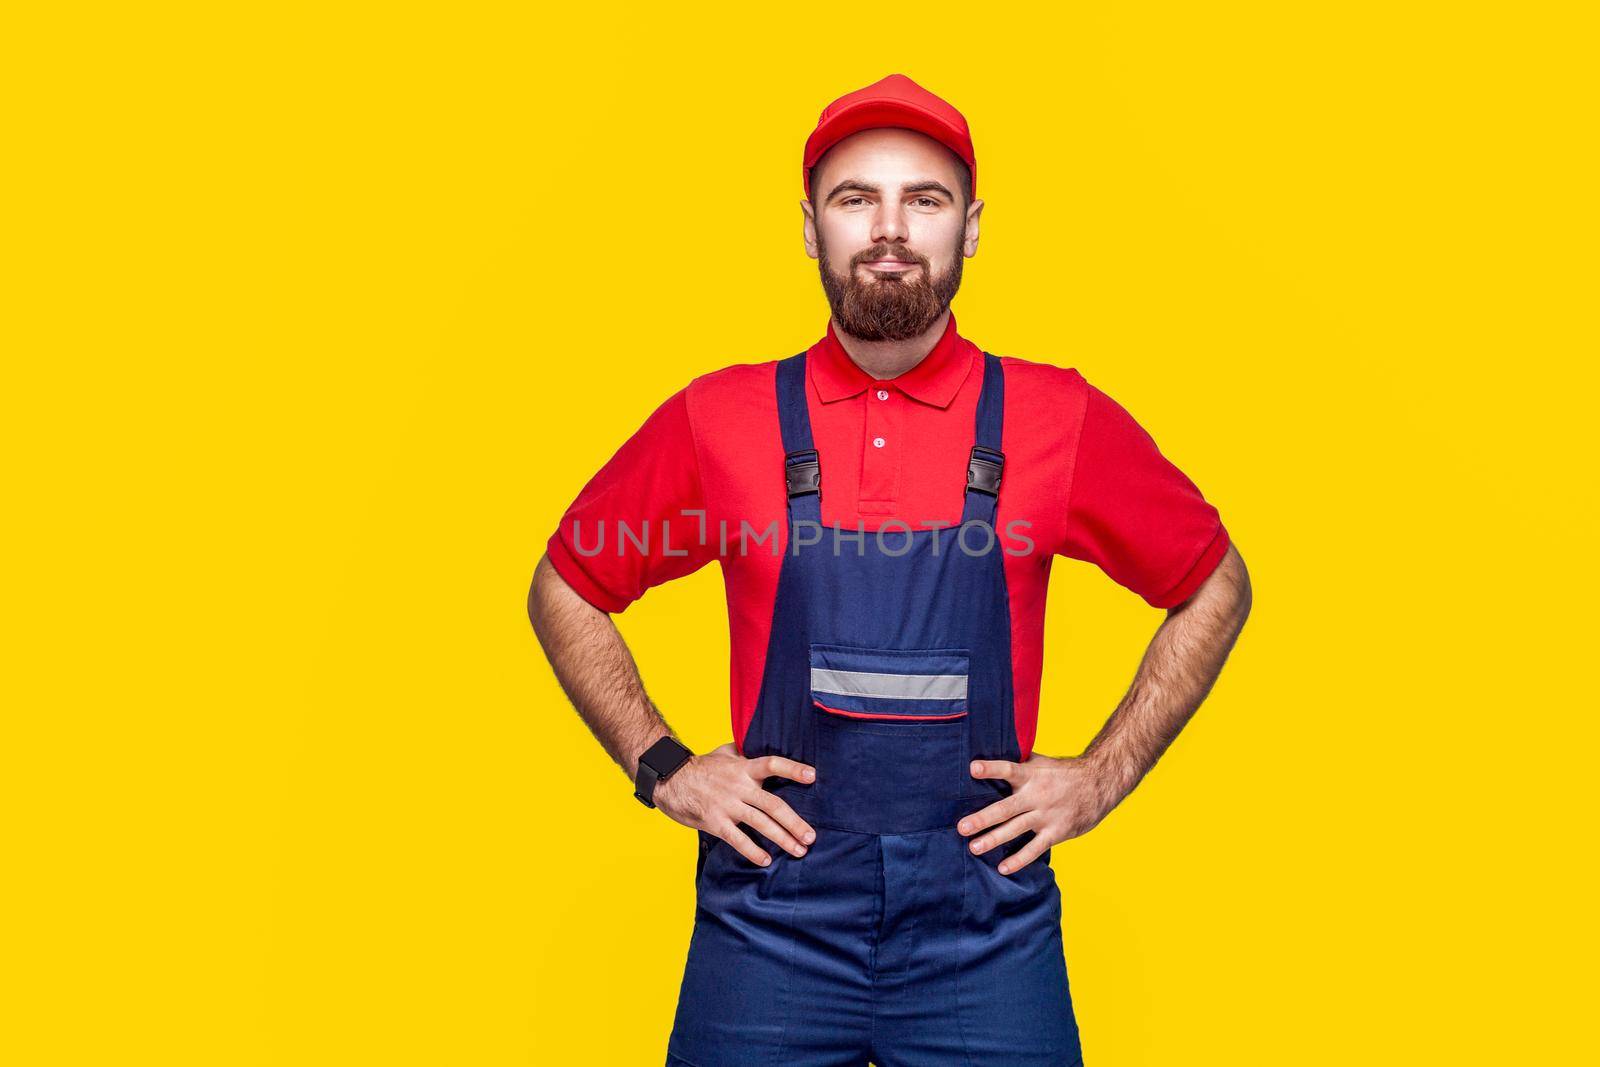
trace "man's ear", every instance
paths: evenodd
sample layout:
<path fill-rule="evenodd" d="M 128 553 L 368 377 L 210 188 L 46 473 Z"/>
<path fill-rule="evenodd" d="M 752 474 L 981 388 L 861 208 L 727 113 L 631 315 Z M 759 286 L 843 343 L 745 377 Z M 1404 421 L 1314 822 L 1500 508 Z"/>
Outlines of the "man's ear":
<path fill-rule="evenodd" d="M 979 199 L 974 201 L 967 209 L 965 225 L 965 233 L 963 245 L 963 255 L 969 259 L 976 254 L 980 230 L 979 221 L 985 201 Z"/>
<path fill-rule="evenodd" d="M 815 259 L 819 258 L 819 251 L 817 243 L 817 232 L 813 205 L 807 200 L 801 200 L 801 205 L 803 216 L 803 238 L 806 254 L 811 258 Z"/>

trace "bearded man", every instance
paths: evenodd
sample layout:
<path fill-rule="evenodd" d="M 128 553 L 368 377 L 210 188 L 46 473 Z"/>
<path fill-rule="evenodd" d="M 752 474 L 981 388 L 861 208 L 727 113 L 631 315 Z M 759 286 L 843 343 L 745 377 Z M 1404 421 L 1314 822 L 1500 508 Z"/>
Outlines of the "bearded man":
<path fill-rule="evenodd" d="M 1066 975 L 1051 847 L 1093 829 L 1142 779 L 1206 697 L 1250 610 L 1247 570 L 1215 510 L 1127 412 L 1070 368 L 987 353 L 958 332 L 950 304 L 980 237 L 975 159 L 968 123 L 953 106 L 899 74 L 830 103 L 803 149 L 803 234 L 831 308 L 825 336 L 796 356 L 705 373 L 665 401 L 584 487 L 549 540 L 529 594 L 530 620 L 567 696 L 646 805 L 697 831 L 696 919 L 665 1062 L 682 1067 L 1032 1065 L 1081 1064 L 1082 1048 Z M 1079 756 L 1035 753 L 1048 574 L 1056 554 L 1088 561 L 1164 613 L 1126 696 Z M 612 618 L 648 590 L 715 560 L 723 567 L 730 619 L 732 740 L 701 754 L 680 742 L 648 695 Z"/>

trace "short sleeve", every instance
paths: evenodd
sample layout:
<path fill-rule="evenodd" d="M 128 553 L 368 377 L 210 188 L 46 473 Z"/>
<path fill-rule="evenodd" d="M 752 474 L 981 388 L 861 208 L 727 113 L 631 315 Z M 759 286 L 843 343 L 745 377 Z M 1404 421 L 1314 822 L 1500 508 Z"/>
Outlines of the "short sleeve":
<path fill-rule="evenodd" d="M 1217 512 L 1188 477 L 1161 454 L 1151 436 L 1123 408 L 1090 384 L 1069 497 L 1066 535 L 1062 554 L 1096 564 L 1111 578 L 1158 608 L 1172 608 L 1190 597 L 1220 562 L 1228 546 L 1228 537 Z"/>
<path fill-rule="evenodd" d="M 564 513 L 547 544 L 547 554 L 558 573 L 589 603 L 608 613 L 620 612 L 654 586 L 691 573 L 716 556 L 704 535 L 703 499 L 685 388 L 666 400 L 593 476 Z"/>

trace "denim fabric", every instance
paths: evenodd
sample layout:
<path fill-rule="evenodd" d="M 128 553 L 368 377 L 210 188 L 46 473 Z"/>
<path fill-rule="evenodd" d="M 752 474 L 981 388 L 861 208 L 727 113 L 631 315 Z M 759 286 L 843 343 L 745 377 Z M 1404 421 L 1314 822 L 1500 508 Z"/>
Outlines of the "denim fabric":
<path fill-rule="evenodd" d="M 963 527 L 917 530 L 882 546 L 872 536 L 835 554 L 830 537 L 801 538 L 799 525 L 818 522 L 820 499 L 814 492 L 790 498 L 790 547 L 782 566 L 762 690 L 743 748 L 745 755 L 782 754 L 817 766 L 812 786 L 774 778 L 766 784 L 817 829 L 817 841 L 798 859 L 752 829 L 741 826 L 774 860 L 761 868 L 713 835 L 700 831 L 696 919 L 666 1062 L 684 1067 L 996 1067 L 1057 1067 L 1082 1063 L 1060 935 L 1061 901 L 1048 851 L 1017 873 L 1001 875 L 997 864 L 1031 840 L 1030 833 L 977 857 L 954 827 L 959 818 L 1010 794 L 1007 782 L 970 777 L 971 759 L 1019 759 L 1012 703 L 1009 615 L 1001 552 L 962 551 Z M 803 354 L 782 362 L 776 379 L 785 452 L 811 450 Z M 978 446 L 999 450 L 1003 417 L 1003 375 L 999 359 L 988 354 L 974 435 Z M 880 676 L 865 687 L 877 694 L 841 708 L 812 691 L 812 666 Z M 960 704 L 899 699 L 919 683 L 882 675 L 962 676 L 967 683 Z M 969 487 L 962 526 L 994 524 L 995 497 Z M 822 492 L 827 492 L 827 456 L 820 456 Z"/>

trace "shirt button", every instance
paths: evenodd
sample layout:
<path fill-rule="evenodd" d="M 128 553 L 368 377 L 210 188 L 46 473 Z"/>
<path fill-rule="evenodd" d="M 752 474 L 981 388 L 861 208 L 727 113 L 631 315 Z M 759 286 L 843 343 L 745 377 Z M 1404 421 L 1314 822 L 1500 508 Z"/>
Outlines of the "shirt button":
<path fill-rule="evenodd" d="M 873 441 L 874 447 L 881 448 L 885 446 L 885 439 L 881 437 L 876 437 Z"/>
<path fill-rule="evenodd" d="M 876 394 L 877 397 L 880 401 L 887 400 L 889 395 L 887 391 L 882 389 L 879 389 Z"/>

